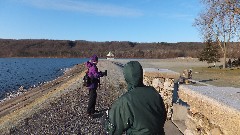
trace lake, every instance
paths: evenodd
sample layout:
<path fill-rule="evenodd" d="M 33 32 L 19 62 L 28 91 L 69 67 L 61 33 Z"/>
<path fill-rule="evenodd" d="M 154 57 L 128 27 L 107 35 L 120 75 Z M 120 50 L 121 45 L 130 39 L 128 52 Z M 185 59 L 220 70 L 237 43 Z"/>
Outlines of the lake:
<path fill-rule="evenodd" d="M 22 86 L 26 89 L 31 88 L 29 87 L 37 86 L 42 83 L 44 82 L 53 80 L 58 77 L 62 75 L 63 75 L 64 71 L 72 67 L 77 64 L 80 64 L 85 62 L 90 59 L 84 58 L 0 58 L 0 100 L 4 98 L 6 95 L 6 93 L 13 92 L 17 90 Z"/>

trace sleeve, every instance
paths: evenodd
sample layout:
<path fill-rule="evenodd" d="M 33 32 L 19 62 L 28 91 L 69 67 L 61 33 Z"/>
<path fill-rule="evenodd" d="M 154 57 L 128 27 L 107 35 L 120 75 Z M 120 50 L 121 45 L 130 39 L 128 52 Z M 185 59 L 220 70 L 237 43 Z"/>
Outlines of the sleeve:
<path fill-rule="evenodd" d="M 88 76 L 91 78 L 98 78 L 103 76 L 103 73 L 102 72 L 98 72 L 98 69 L 95 65 L 91 67 L 90 66 Z"/>
<path fill-rule="evenodd" d="M 109 118 L 106 123 L 105 126 L 106 130 L 109 135 L 122 135 L 122 133 L 128 130 L 132 124 L 133 123 L 131 110 L 129 106 L 129 104 L 125 103 L 122 98 L 120 100 L 113 104 L 113 105 L 109 112 Z"/>

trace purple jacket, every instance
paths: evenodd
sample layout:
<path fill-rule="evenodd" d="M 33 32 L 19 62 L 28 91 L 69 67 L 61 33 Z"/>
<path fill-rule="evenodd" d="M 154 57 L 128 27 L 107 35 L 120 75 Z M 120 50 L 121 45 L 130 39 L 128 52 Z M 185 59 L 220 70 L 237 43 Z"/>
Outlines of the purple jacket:
<path fill-rule="evenodd" d="M 99 78 L 102 77 L 103 77 L 103 73 L 102 72 L 98 72 L 98 68 L 97 68 L 96 64 L 92 63 L 88 61 L 86 64 L 86 65 L 88 69 L 88 73 L 87 73 L 89 77 L 90 77 L 92 81 L 90 85 L 89 86 L 90 89 L 95 88 L 99 87 L 98 86 L 98 82 L 100 81 Z"/>

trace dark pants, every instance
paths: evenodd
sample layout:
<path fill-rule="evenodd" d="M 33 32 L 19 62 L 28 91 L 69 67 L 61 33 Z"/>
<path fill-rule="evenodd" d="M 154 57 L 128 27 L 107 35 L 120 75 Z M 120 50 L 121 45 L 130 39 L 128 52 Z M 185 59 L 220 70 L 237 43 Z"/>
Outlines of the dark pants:
<path fill-rule="evenodd" d="M 92 88 L 94 89 L 89 89 L 89 98 L 87 112 L 89 114 L 93 114 L 95 111 L 96 100 L 97 96 L 97 91 L 96 93 L 97 88 Z"/>

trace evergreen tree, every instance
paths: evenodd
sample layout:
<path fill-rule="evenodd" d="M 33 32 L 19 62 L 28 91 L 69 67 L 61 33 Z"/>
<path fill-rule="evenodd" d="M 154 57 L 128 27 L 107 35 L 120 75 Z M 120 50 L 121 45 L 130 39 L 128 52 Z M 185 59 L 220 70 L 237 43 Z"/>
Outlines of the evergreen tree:
<path fill-rule="evenodd" d="M 200 60 L 198 61 L 207 61 L 207 63 L 214 63 L 214 65 L 215 67 L 215 63 L 218 62 L 219 62 L 220 56 L 218 49 L 218 46 L 212 42 L 210 41 L 212 40 L 208 40 L 205 45 L 205 47 L 201 53 L 200 54 L 198 59 Z"/>

